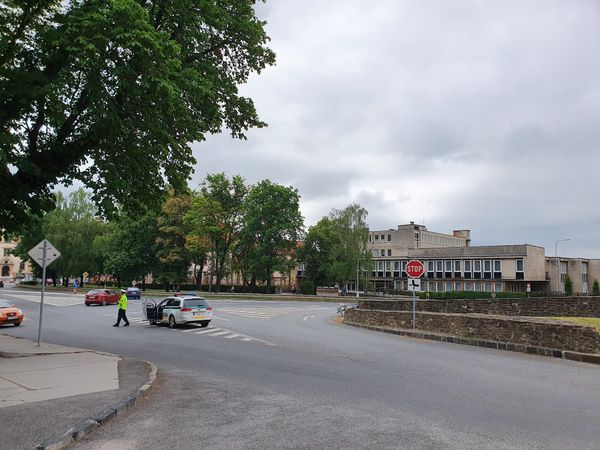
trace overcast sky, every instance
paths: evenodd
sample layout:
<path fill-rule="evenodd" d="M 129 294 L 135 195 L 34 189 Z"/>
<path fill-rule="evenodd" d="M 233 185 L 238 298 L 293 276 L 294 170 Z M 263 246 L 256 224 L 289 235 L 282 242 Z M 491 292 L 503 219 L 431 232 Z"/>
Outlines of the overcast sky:
<path fill-rule="evenodd" d="M 268 22 L 267 29 L 278 62 L 241 89 L 244 94 L 253 98 L 260 116 L 270 127 L 248 132 L 248 141 L 235 141 L 225 133 L 193 146 L 198 163 L 191 187 L 196 187 L 207 173 L 240 174 L 252 183 L 266 178 L 298 189 L 302 198 L 301 209 L 308 227 L 332 210 L 356 201 L 368 209 L 371 230 L 387 229 L 411 221 L 424 222 L 431 231 L 450 232 L 454 229 L 471 229 L 473 245 L 529 243 L 546 247 L 546 255 L 553 255 L 557 239 L 573 239 L 559 244 L 559 255 L 600 258 L 600 62 L 600 2 L 595 0 L 483 1 L 375 0 L 367 3 L 356 0 L 273 0 L 258 7 L 259 16 Z"/>

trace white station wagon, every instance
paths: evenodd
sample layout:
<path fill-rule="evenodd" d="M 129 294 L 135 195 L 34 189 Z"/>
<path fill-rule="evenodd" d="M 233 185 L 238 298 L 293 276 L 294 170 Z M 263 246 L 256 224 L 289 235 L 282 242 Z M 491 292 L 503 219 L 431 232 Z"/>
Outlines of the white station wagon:
<path fill-rule="evenodd" d="M 152 324 L 158 324 L 163 323 L 168 324 L 172 329 L 179 325 L 191 323 L 198 323 L 203 327 L 207 327 L 212 319 L 213 310 L 207 300 L 201 297 L 179 296 L 167 298 L 157 304 L 147 303 L 143 309 L 147 320 Z"/>

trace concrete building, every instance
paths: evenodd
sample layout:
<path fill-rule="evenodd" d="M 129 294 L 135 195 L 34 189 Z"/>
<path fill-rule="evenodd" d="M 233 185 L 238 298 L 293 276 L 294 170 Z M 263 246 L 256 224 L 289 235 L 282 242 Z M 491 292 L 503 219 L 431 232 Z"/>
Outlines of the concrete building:
<path fill-rule="evenodd" d="M 590 294 L 594 279 L 600 280 L 600 260 L 568 258 L 558 258 L 559 266 L 557 270 L 557 258 L 546 257 L 542 247 L 528 244 L 484 246 L 471 246 L 470 230 L 455 230 L 450 234 L 429 231 L 425 226 L 411 222 L 393 229 L 369 232 L 368 247 L 372 255 L 370 279 L 375 291 L 407 290 L 408 278 L 405 271 L 407 262 L 413 259 L 421 261 L 425 267 L 420 290 L 432 292 L 457 291 L 512 292 L 547 292 L 564 291 L 564 279 L 568 273 L 572 280 L 575 294 Z"/>

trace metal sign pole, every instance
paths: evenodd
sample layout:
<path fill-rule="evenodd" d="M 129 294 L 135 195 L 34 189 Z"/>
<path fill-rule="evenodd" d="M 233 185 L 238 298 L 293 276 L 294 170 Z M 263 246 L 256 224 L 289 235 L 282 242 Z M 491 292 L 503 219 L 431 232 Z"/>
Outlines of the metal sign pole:
<path fill-rule="evenodd" d="M 412 308 L 413 317 L 412 324 L 412 328 L 415 329 L 416 329 L 416 298 L 415 291 L 414 280 L 410 280 L 413 284 L 413 289 Z"/>
<path fill-rule="evenodd" d="M 47 246 L 47 242 L 48 241 L 44 240 L 43 245 L 43 249 L 42 272 L 42 282 L 41 297 L 39 319 L 38 335 L 37 342 L 37 346 L 40 346 L 41 333 L 44 297 L 46 278 L 46 260 Z"/>

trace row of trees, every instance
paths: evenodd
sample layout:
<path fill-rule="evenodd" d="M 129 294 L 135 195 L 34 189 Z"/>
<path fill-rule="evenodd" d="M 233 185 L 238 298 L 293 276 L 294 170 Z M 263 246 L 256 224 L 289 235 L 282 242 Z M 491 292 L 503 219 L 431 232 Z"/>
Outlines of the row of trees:
<path fill-rule="evenodd" d="M 199 285 L 204 268 L 209 269 L 218 290 L 224 278 L 232 272 L 241 273 L 244 284 L 255 285 L 261 281 L 270 287 L 273 271 L 289 272 L 295 263 L 295 250 L 303 235 L 303 219 L 299 210 L 300 197 L 296 189 L 279 185 L 267 179 L 249 187 L 241 176 L 227 177 L 222 173 L 207 176 L 198 191 L 170 192 L 158 211 L 151 211 L 135 216 L 124 214 L 113 220 L 108 221 L 97 218 L 98 212 L 88 193 L 82 189 L 74 192 L 67 199 L 57 193 L 57 207 L 49 213 L 31 218 L 31 224 L 21 234 L 17 253 L 26 258 L 27 250 L 44 238 L 48 238 L 64 255 L 49 267 L 54 277 L 78 276 L 86 271 L 92 274 L 110 274 L 126 284 L 134 279 L 143 280 L 146 274 L 152 274 L 154 279 L 160 282 L 178 284 L 189 281 L 190 266 Z"/>
<path fill-rule="evenodd" d="M 22 230 L 16 253 L 26 258 L 28 250 L 44 238 L 49 239 L 64 255 L 49 267 L 49 276 L 55 279 L 79 276 L 85 272 L 92 274 L 110 274 L 125 285 L 134 280 L 142 280 L 150 273 L 157 282 L 177 285 L 188 282 L 191 274 L 197 285 L 201 285 L 202 273 L 208 272 L 217 292 L 228 275 L 239 274 L 244 284 L 251 286 L 264 283 L 269 289 L 274 272 L 289 273 L 299 261 L 305 263 L 306 291 L 313 292 L 316 286 L 336 284 L 344 288 L 349 280 L 354 280 L 358 268 L 367 268 L 370 256 L 366 247 L 368 228 L 366 223 L 367 211 L 355 203 L 342 210 L 334 210 L 304 233 L 303 218 L 299 209 L 300 197 L 296 189 L 265 180 L 249 186 L 239 174 L 229 178 L 223 173 L 207 175 L 199 190 L 169 193 L 158 210 L 149 210 L 139 215 L 123 214 L 112 220 L 102 220 L 89 193 L 82 188 L 66 197 L 59 193 L 56 198 L 57 207 L 49 213 L 30 218 L 30 225 Z"/>

